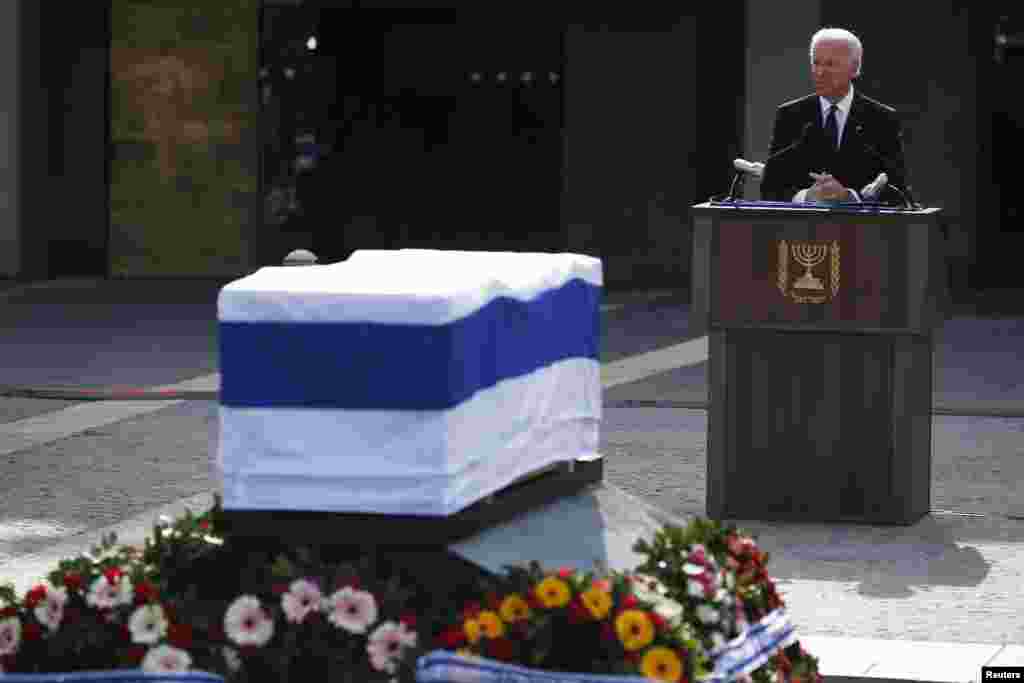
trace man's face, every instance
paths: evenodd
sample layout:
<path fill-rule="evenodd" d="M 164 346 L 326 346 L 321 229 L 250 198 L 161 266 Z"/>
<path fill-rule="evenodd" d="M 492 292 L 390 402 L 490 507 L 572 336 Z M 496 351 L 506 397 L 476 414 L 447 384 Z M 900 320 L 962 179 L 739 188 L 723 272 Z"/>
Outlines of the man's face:
<path fill-rule="evenodd" d="M 842 98 L 848 91 L 851 81 L 858 69 L 849 46 L 844 41 L 828 40 L 822 40 L 815 46 L 812 63 L 812 76 L 817 95 L 834 101 Z"/>

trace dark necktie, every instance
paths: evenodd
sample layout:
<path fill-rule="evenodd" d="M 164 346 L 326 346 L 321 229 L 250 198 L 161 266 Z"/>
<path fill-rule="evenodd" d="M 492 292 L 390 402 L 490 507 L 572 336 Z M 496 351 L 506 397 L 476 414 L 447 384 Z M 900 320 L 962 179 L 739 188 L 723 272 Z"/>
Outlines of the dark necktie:
<path fill-rule="evenodd" d="M 837 105 L 832 104 L 828 113 L 825 124 L 825 137 L 829 142 L 833 151 L 837 150 L 839 146 L 837 118 Z"/>

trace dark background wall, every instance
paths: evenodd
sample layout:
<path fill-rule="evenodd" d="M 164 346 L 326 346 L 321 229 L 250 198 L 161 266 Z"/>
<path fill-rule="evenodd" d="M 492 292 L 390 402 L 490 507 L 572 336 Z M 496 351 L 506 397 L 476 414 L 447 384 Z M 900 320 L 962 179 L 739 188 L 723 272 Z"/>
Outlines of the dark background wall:
<path fill-rule="evenodd" d="M 689 284 L 690 206 L 727 189 L 733 156 L 764 158 L 775 105 L 810 91 L 806 52 L 810 34 L 822 24 L 846 26 L 863 37 L 866 53 L 861 90 L 896 107 L 903 114 L 914 189 L 922 202 L 943 206 L 955 287 L 1020 285 L 1013 259 L 1023 247 L 1013 166 L 1021 151 L 1023 109 L 1014 88 L 1024 74 L 1020 49 L 1000 64 L 993 57 L 993 31 L 1000 14 L 992 5 L 966 8 L 955 2 L 912 2 L 869 13 L 838 0 L 793 0 L 786 12 L 744 0 L 724 0 L 709 7 L 658 12 L 599 3 L 579 16 L 547 14 L 544 24 L 562 64 L 560 111 L 543 115 L 558 124 L 533 131 L 535 158 L 505 163 L 501 176 L 449 160 L 451 175 L 431 176 L 423 157 L 399 180 L 412 195 L 416 187 L 477 182 L 477 203 L 463 202 L 459 219 L 418 227 L 408 222 L 395 233 L 365 232 L 371 246 L 435 243 L 441 247 L 567 249 L 603 257 L 609 284 L 615 287 L 685 287 Z M 107 16 L 101 11 L 45 0 L 20 3 L 19 170 L 19 276 L 26 278 L 105 273 L 109 212 L 107 208 Z M 528 62 L 531 32 L 542 25 L 526 17 L 516 26 L 496 20 L 474 27 L 469 36 L 492 50 L 474 62 L 492 67 L 518 45 L 517 64 Z M 478 115 L 476 125 L 450 127 L 483 160 L 498 157 L 496 146 L 479 145 L 489 131 Z M 396 65 L 425 63 L 423 45 L 449 46 L 420 31 L 423 46 L 392 58 Z M 260 265 L 280 260 L 288 237 L 271 249 L 258 249 Z M 915 25 L 926 10 L 928 28 L 912 36 L 895 27 Z M 54 39 L 51 27 L 72 22 L 81 29 Z M 525 190 L 517 176 L 551 189 L 547 194 Z M 359 9 L 383 9 L 397 4 L 382 1 L 359 2 Z M 498 215 L 508 224 L 488 234 Z M 262 228 L 253 232 L 254 244 L 266 236 Z M 430 141 L 413 141 L 428 153 Z M 314 9 L 325 3 L 292 3 Z M 438 193 L 421 191 L 423 202 Z"/>
<path fill-rule="evenodd" d="M 73 4 L 45 0 L 21 3 L 22 66 L 20 90 L 21 160 L 21 277 L 32 279 L 85 275 L 105 276 L 108 227 L 106 142 L 107 138 L 107 83 L 109 3 Z M 75 31 L 59 30 L 74 25 Z"/>
<path fill-rule="evenodd" d="M 828 0 L 822 3 L 823 24 L 847 27 L 859 36 L 865 45 L 864 74 L 856 85 L 868 94 L 896 108 L 903 120 L 907 159 L 918 201 L 926 205 L 943 207 L 951 259 L 957 278 L 967 278 L 975 261 L 998 231 L 998 217 L 992 191 L 991 102 L 987 77 L 991 63 L 993 18 L 986 3 L 971 5 L 954 2 L 929 2 L 927 29 L 914 38 L 894 30 L 894 26 L 916 26 L 920 20 L 921 3 L 892 4 L 885 12 L 867 12 L 844 3 Z"/>

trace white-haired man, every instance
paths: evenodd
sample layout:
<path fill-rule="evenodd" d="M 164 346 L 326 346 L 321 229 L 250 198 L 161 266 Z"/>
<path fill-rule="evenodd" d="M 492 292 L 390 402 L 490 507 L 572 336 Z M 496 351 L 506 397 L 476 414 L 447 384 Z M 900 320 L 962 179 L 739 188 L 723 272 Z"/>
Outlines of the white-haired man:
<path fill-rule="evenodd" d="M 865 96 L 853 88 L 852 80 L 861 74 L 863 50 L 860 40 L 846 29 L 824 28 L 813 35 L 810 49 L 811 73 L 815 90 L 813 94 L 782 104 L 776 113 L 769 156 L 761 188 L 763 199 L 783 201 L 861 201 L 860 192 L 882 172 L 886 172 L 890 184 L 907 188 L 907 175 L 900 123 L 894 109 Z M 898 195 L 882 193 L 881 200 L 898 199 Z"/>

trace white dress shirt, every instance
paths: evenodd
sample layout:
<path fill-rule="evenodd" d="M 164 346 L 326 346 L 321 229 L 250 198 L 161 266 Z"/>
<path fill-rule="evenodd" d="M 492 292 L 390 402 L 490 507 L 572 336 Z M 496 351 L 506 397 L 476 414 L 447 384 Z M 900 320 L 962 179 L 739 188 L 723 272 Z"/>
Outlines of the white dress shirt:
<path fill-rule="evenodd" d="M 849 114 L 852 103 L 854 92 L 853 86 L 851 85 L 846 95 L 837 102 L 836 119 L 839 143 L 841 149 L 845 127 Z M 833 103 L 827 99 L 819 96 L 818 100 L 820 105 L 822 126 L 824 128 L 826 123 L 829 111 Z M 792 202 L 802 202 L 806 201 L 807 188 L 799 191 L 793 198 Z M 858 192 L 852 188 L 848 188 L 854 195 L 857 201 L 861 201 L 860 197 Z M 816 172 L 827 171 L 829 169 L 817 169 Z"/>

